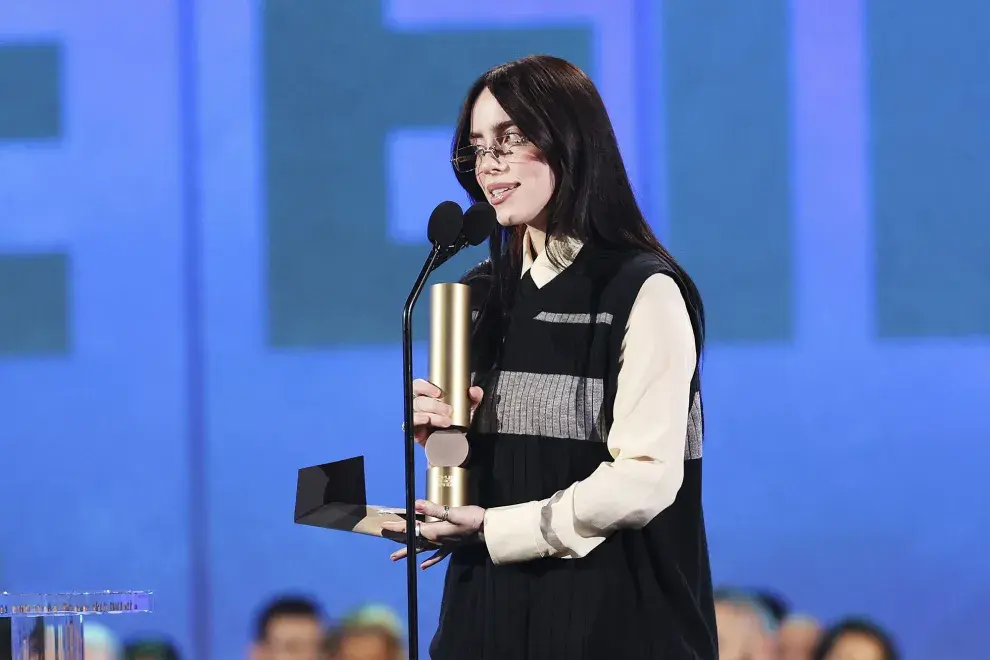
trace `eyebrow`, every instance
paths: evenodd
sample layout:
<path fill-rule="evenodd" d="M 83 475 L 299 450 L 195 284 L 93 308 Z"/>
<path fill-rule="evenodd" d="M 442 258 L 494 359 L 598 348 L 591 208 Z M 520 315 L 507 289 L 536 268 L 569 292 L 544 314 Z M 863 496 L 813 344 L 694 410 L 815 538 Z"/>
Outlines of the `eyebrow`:
<path fill-rule="evenodd" d="M 503 132 L 508 129 L 516 126 L 514 121 L 510 120 L 506 120 L 496 123 L 492 128 L 494 133 L 498 134 Z M 475 132 L 471 132 L 468 139 L 474 139 L 483 138 L 482 134 Z"/>

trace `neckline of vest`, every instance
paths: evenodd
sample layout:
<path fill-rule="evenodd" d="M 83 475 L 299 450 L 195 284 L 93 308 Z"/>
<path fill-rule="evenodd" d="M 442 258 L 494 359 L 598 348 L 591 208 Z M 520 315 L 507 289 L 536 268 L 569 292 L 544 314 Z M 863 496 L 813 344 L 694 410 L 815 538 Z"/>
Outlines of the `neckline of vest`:
<path fill-rule="evenodd" d="M 542 287 L 538 287 L 528 271 L 521 277 L 519 292 L 514 308 L 513 315 L 521 313 L 531 318 L 539 311 L 543 309 L 543 301 L 547 296 L 551 296 L 562 287 L 567 287 L 569 279 L 578 276 L 586 270 L 588 258 L 593 251 L 589 245 L 585 245 L 570 264 L 566 265 L 556 276 Z"/>

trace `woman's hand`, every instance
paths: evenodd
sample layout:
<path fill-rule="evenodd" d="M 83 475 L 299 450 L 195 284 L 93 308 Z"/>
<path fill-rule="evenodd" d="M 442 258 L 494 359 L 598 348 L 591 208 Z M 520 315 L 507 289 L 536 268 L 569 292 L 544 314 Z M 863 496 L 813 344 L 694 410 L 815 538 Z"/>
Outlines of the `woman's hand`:
<path fill-rule="evenodd" d="M 442 393 L 439 387 L 423 379 L 415 379 L 412 384 L 414 397 L 413 402 L 413 420 L 415 441 L 424 447 L 432 428 L 450 428 L 452 408 L 441 400 Z M 474 386 L 469 389 L 468 394 L 471 404 L 471 417 L 484 396 L 482 388 Z"/>
<path fill-rule="evenodd" d="M 418 500 L 415 506 L 416 512 L 431 517 L 440 519 L 440 521 L 419 523 L 419 537 L 435 546 L 439 546 L 437 552 L 421 564 L 421 569 L 426 569 L 443 560 L 455 547 L 466 544 L 483 542 L 483 528 L 485 509 L 477 506 L 453 507 L 445 512 L 444 507 L 428 501 Z M 382 523 L 383 530 L 404 534 L 406 525 L 404 520 Z M 406 557 L 407 550 L 404 546 L 392 554 L 390 559 L 394 562 Z"/>

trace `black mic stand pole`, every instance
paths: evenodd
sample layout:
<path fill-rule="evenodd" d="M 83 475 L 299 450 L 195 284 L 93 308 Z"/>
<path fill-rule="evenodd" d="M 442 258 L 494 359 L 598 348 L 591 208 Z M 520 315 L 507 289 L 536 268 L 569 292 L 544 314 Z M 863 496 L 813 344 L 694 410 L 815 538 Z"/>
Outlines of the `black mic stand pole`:
<path fill-rule="evenodd" d="M 443 248 L 435 244 L 428 259 L 416 280 L 403 308 L 402 329 L 404 410 L 405 458 L 405 508 L 406 530 L 407 602 L 408 660 L 418 660 L 418 638 L 417 547 L 415 502 L 416 498 L 415 459 L 415 441 L 413 425 L 413 397 L 412 386 L 413 376 L 412 353 L 412 315 L 413 309 L 431 272 L 446 259 L 441 259 Z"/>

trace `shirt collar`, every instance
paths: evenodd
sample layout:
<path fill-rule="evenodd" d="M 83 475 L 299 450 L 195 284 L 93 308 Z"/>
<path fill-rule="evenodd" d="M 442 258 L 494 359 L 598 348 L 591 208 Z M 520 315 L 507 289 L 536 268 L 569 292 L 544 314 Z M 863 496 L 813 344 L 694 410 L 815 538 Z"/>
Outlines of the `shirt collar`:
<path fill-rule="evenodd" d="M 528 228 L 524 235 L 522 249 L 523 254 L 521 275 L 525 275 L 529 270 L 537 288 L 542 288 L 562 271 L 572 263 L 574 258 L 584 245 L 580 240 L 568 237 L 560 238 L 551 237 L 547 245 L 554 244 L 555 253 L 562 261 L 561 268 L 556 268 L 549 258 L 547 249 L 544 249 L 534 260 L 532 256 L 532 240 L 531 233 Z"/>

